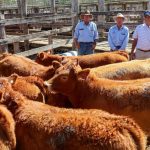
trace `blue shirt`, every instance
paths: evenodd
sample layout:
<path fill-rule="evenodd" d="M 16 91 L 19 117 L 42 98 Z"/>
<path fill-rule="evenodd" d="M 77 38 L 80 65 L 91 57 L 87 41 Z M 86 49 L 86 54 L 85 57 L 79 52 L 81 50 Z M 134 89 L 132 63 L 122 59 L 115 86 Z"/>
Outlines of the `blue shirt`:
<path fill-rule="evenodd" d="M 83 22 L 79 22 L 76 27 L 75 30 L 74 35 L 74 39 L 75 37 L 78 41 L 79 42 L 94 42 L 97 38 L 98 40 L 98 33 L 96 24 L 93 22 L 89 22 L 89 24 L 87 25 L 82 21 Z"/>
<path fill-rule="evenodd" d="M 118 50 L 125 50 L 127 46 L 129 39 L 129 30 L 126 26 L 122 26 L 119 30 L 117 26 L 118 25 L 115 25 L 111 27 L 108 34 L 108 42 L 111 49 L 114 50 L 118 48 L 115 48 L 120 46 L 120 49 Z"/>

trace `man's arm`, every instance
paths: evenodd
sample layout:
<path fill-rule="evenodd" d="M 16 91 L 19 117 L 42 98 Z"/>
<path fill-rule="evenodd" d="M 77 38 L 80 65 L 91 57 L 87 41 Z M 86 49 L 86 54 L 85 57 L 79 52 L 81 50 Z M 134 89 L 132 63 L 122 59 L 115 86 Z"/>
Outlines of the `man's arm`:
<path fill-rule="evenodd" d="M 74 38 L 74 42 L 77 49 L 81 48 L 80 47 L 79 43 L 77 38 Z"/>
<path fill-rule="evenodd" d="M 138 40 L 138 28 L 137 26 L 133 34 L 133 39 L 131 52 L 130 56 L 130 60 L 133 60 L 134 58 L 134 51 L 136 47 Z"/>
<path fill-rule="evenodd" d="M 108 37 L 108 42 L 111 49 L 111 50 L 115 50 L 116 48 L 112 40 L 111 35 L 111 30 L 109 30 Z"/>
<path fill-rule="evenodd" d="M 95 49 L 97 41 L 98 41 L 99 37 L 99 35 L 96 24 L 95 23 L 94 30 L 94 38 L 93 36 L 94 41 L 93 46 L 93 51 Z"/>
<path fill-rule="evenodd" d="M 120 49 L 118 50 L 125 50 L 127 46 L 129 39 L 129 30 L 127 30 L 127 34 Z"/>
<path fill-rule="evenodd" d="M 74 42 L 77 49 L 81 48 L 80 47 L 78 42 L 79 32 L 78 27 L 78 23 L 75 29 L 74 36 Z"/>
<path fill-rule="evenodd" d="M 133 60 L 134 58 L 134 51 L 137 44 L 138 39 L 134 39 L 132 43 L 132 47 L 130 56 L 130 60 Z"/>

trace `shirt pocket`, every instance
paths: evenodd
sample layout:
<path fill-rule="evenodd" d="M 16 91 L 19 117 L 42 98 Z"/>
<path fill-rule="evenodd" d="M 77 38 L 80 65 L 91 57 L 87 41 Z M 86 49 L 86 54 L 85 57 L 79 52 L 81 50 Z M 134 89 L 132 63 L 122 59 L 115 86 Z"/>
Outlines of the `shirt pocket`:
<path fill-rule="evenodd" d="M 94 30 L 92 29 L 90 30 L 89 31 L 89 35 L 90 37 L 94 37 Z"/>
<path fill-rule="evenodd" d="M 122 41 L 125 39 L 126 33 L 121 33 L 120 36 L 119 40 L 120 39 Z"/>
<path fill-rule="evenodd" d="M 117 39 L 116 38 L 116 32 L 113 32 L 110 34 L 113 40 Z"/>
<path fill-rule="evenodd" d="M 84 31 L 84 29 L 79 29 L 79 35 L 82 35 Z"/>

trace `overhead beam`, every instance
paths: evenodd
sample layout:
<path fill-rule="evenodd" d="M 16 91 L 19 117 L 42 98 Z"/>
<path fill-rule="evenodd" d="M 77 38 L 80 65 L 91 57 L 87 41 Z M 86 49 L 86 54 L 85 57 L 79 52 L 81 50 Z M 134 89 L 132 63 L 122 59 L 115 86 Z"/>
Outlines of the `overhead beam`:
<path fill-rule="evenodd" d="M 123 10 L 118 10 L 116 11 L 104 11 L 94 12 L 90 12 L 94 15 L 116 15 L 117 13 L 130 14 L 143 14 L 144 11 L 131 11 L 133 10 L 129 11 L 123 11 L 125 10 L 121 11 Z"/>
<path fill-rule="evenodd" d="M 65 15 L 54 15 L 50 16 L 48 15 L 44 16 L 40 17 L 42 16 L 35 17 L 21 18 L 6 19 L 0 20 L 0 24 L 4 24 L 6 26 L 10 25 L 23 24 L 27 24 L 25 23 L 29 24 L 36 23 L 44 21 L 60 19 L 71 18 L 76 15 L 74 14 L 71 15 L 67 14 Z"/>
<path fill-rule="evenodd" d="M 37 33 L 30 34 L 26 35 L 22 35 L 18 37 L 14 37 L 2 39 L 0 39 L 0 45 L 10 44 L 15 42 L 19 42 L 21 41 L 33 39 L 39 37 L 37 38 L 45 36 L 54 35 L 58 33 L 68 32 L 72 30 L 72 27 L 62 27 L 64 28 L 50 30 Z"/>
<path fill-rule="evenodd" d="M 115 25 L 115 22 L 108 22 L 104 24 L 102 23 L 97 23 L 97 27 L 100 28 L 106 28 L 104 29 L 109 28 L 114 25 Z M 136 26 L 140 24 L 138 23 L 127 23 L 126 21 L 126 26 L 130 29 L 135 29 Z"/>

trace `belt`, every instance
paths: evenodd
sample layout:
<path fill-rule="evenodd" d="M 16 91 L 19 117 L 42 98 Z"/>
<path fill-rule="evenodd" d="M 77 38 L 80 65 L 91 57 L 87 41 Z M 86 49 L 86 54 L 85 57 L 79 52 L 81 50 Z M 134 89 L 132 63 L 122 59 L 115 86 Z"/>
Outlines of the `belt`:
<path fill-rule="evenodd" d="M 78 43 L 85 44 L 90 44 L 95 42 L 80 42 Z"/>
<path fill-rule="evenodd" d="M 150 52 L 150 50 L 148 50 L 136 49 L 143 52 Z"/>
<path fill-rule="evenodd" d="M 120 49 L 122 47 L 120 46 L 116 46 L 117 49 Z"/>

